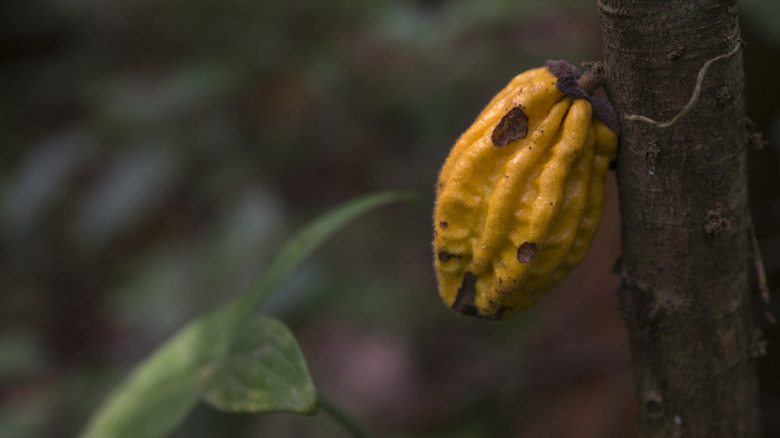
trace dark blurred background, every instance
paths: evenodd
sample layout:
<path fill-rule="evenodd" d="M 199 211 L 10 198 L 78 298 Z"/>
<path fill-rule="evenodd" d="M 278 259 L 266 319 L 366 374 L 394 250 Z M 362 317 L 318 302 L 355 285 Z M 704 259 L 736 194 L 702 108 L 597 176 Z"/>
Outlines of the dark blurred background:
<path fill-rule="evenodd" d="M 627 337 L 615 307 L 618 278 L 610 271 L 620 251 L 615 178 L 610 173 L 603 223 L 585 263 L 533 309 L 500 325 L 458 318 L 440 304 L 430 263 L 430 218 L 435 176 L 451 144 L 495 92 L 516 74 L 551 59 L 566 59 L 576 65 L 603 57 L 595 0 L 325 1 L 175 0 L 43 0 L 0 3 L 0 437 L 73 437 L 109 391 L 158 344 L 190 318 L 240 292 L 286 238 L 300 226 L 340 202 L 381 189 L 413 189 L 422 196 L 419 207 L 395 205 L 356 221 L 294 274 L 274 296 L 267 309 L 288 323 L 299 339 L 319 390 L 383 437 L 632 437 L 635 411 Z M 750 154 L 751 204 L 770 282 L 776 293 L 780 280 L 780 104 L 780 4 L 774 0 L 741 1 L 749 115 L 771 144 Z M 201 404 L 173 437 L 339 437 L 347 435 L 328 415 L 225 415 Z M 770 354 L 759 361 L 769 435 L 780 435 L 780 331 L 766 326 Z"/>

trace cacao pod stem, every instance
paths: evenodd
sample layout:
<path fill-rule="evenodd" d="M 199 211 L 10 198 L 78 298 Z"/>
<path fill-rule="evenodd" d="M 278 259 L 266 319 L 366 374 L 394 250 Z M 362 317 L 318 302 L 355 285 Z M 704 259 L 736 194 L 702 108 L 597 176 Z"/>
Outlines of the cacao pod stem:
<path fill-rule="evenodd" d="M 603 85 L 606 77 L 603 65 L 601 62 L 595 61 L 597 62 L 587 62 L 583 63 L 585 71 L 577 81 L 577 86 L 585 92 L 588 96 L 592 96 L 595 91 Z"/>

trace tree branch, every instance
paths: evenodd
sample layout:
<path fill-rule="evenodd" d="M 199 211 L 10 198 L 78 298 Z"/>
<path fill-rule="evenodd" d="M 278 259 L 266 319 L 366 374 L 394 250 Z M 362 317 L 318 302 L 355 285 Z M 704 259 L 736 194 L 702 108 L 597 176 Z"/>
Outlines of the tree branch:
<path fill-rule="evenodd" d="M 755 328 L 750 315 L 750 283 L 753 252 L 747 198 L 744 80 L 735 0 L 599 0 L 605 49 L 606 87 L 619 115 L 644 114 L 623 119 L 618 166 L 623 249 L 621 268 L 622 286 L 618 292 L 620 309 L 630 335 L 638 403 L 639 426 L 642 437 L 761 437 L 762 433 L 755 362 Z"/>

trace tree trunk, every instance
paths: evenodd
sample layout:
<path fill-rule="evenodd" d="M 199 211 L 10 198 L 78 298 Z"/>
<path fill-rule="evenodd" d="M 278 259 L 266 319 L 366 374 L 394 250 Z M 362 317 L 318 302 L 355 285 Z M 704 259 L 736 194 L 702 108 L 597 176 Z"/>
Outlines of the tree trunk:
<path fill-rule="evenodd" d="M 622 131 L 618 165 L 623 250 L 622 285 L 618 293 L 621 312 L 630 334 L 638 403 L 640 436 L 649 437 L 762 437 L 755 357 L 755 329 L 749 309 L 752 272 L 752 229 L 747 202 L 746 134 L 744 100 L 744 77 L 735 0 L 600 0 L 608 91 L 621 119 Z M 697 77 L 706 65 L 704 77 L 697 87 Z M 691 100 L 690 110 L 675 118 Z"/>

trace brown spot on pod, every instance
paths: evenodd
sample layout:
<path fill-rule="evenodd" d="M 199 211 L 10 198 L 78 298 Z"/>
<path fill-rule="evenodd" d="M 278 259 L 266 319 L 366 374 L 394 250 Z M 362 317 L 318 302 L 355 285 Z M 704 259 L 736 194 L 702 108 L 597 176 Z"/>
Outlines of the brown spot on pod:
<path fill-rule="evenodd" d="M 475 303 L 476 293 L 476 283 L 477 279 L 476 275 L 468 271 L 464 273 L 461 286 L 457 294 L 456 299 L 452 306 L 453 310 L 463 315 L 475 317 L 486 320 L 500 320 L 506 309 L 505 307 L 499 307 L 493 314 L 485 315 L 480 313 Z M 495 306 L 495 303 L 491 301 L 491 307 Z"/>
<path fill-rule="evenodd" d="M 515 107 L 506 114 L 499 122 L 494 129 L 491 138 L 492 141 L 495 146 L 503 146 L 513 141 L 526 137 L 528 130 L 528 117 L 520 107 Z"/>
<path fill-rule="evenodd" d="M 457 259 L 461 259 L 461 256 L 442 251 L 438 253 L 438 257 L 439 261 L 444 262 L 446 262 L 453 258 Z"/>
<path fill-rule="evenodd" d="M 532 242 L 525 242 L 518 248 L 517 257 L 518 261 L 522 263 L 528 263 L 533 259 L 536 254 L 537 250 L 537 244 Z"/>
<path fill-rule="evenodd" d="M 464 274 L 461 285 L 457 293 L 456 299 L 452 306 L 453 310 L 464 315 L 473 316 L 480 316 L 475 304 L 476 291 L 475 287 L 477 278 L 475 274 L 467 271 Z"/>

